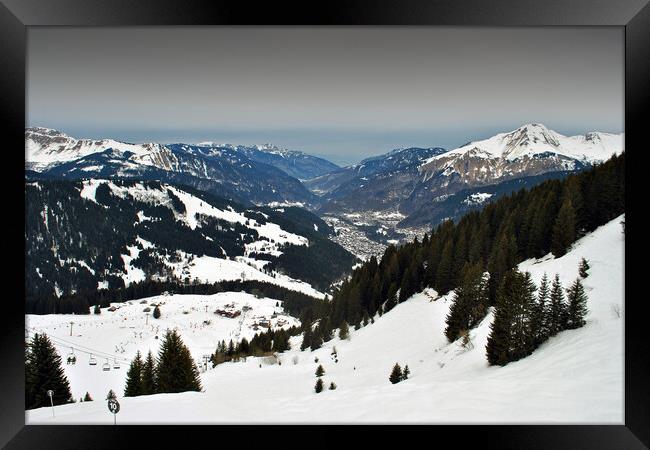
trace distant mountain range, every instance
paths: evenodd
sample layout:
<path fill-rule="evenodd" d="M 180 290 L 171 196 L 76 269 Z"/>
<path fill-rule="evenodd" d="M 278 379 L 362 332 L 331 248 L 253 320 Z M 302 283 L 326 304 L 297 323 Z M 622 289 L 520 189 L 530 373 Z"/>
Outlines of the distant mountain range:
<path fill-rule="evenodd" d="M 256 147 L 179 144 L 162 145 L 157 143 L 133 144 L 107 139 L 98 140 L 76 139 L 55 130 L 44 128 L 28 128 L 25 133 L 26 139 L 26 171 L 33 178 L 54 178 L 77 179 L 100 178 L 130 178 L 161 181 L 186 185 L 245 204 L 264 204 L 272 202 L 290 202 L 311 205 L 319 199 L 308 191 L 297 178 L 309 178 L 339 167 L 330 162 L 300 152 L 279 150 L 275 147 Z"/>
<path fill-rule="evenodd" d="M 469 143 L 450 151 L 439 148 L 418 148 L 398 149 L 381 156 L 364 160 L 359 164 L 340 169 L 305 182 L 306 186 L 314 193 L 321 196 L 322 203 L 320 211 L 330 213 L 344 213 L 383 210 L 400 213 L 407 217 L 400 224 L 404 226 L 433 225 L 442 219 L 456 217 L 494 196 L 532 185 L 540 180 L 563 176 L 568 173 L 585 169 L 623 151 L 623 135 L 595 132 L 584 135 L 567 137 L 548 129 L 543 124 L 526 124 L 511 132 L 498 134 L 487 139 Z M 455 205 L 446 212 L 441 206 Z"/>
<path fill-rule="evenodd" d="M 418 168 L 421 163 L 430 157 L 445 153 L 445 148 L 408 148 L 394 150 L 386 154 L 366 159 L 359 163 L 307 181 L 303 184 L 316 193 L 321 195 L 325 205 L 320 209 L 325 212 L 332 211 L 340 211 L 355 212 L 361 210 L 373 210 L 396 209 L 399 199 L 408 197 L 416 185 L 418 178 Z"/>
<path fill-rule="evenodd" d="M 269 144 L 251 147 L 243 146 L 235 146 L 226 144 L 215 148 L 228 148 L 233 149 L 245 155 L 253 161 L 270 165 L 282 170 L 291 176 L 300 180 L 307 180 L 339 169 L 339 166 L 327 160 L 298 151 L 283 149 L 273 145 Z M 208 145 L 215 147 L 213 143 L 203 143 L 199 145 Z"/>
<path fill-rule="evenodd" d="M 358 164 L 342 168 L 324 159 L 270 145 L 252 147 L 208 142 L 196 144 L 131 144 L 108 139 L 97 140 L 73 138 L 55 130 L 44 128 L 26 128 L 26 177 L 31 180 L 58 179 L 126 178 L 158 181 L 187 186 L 247 205 L 261 205 L 273 203 L 293 204 L 324 213 L 337 215 L 367 211 L 400 214 L 405 218 L 399 226 L 433 226 L 444 218 L 454 218 L 516 188 L 533 185 L 538 180 L 564 176 L 568 173 L 582 170 L 623 151 L 623 134 L 593 132 L 577 136 L 564 136 L 535 122 L 512 131 L 469 143 L 449 151 L 438 147 L 397 149 L 383 155 L 365 159 Z"/>

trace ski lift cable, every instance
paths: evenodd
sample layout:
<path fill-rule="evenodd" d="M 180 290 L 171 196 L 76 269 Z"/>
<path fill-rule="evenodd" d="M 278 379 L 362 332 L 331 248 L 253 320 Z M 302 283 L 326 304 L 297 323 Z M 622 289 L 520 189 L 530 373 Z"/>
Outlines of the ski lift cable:
<path fill-rule="evenodd" d="M 64 346 L 70 347 L 82 353 L 90 355 L 94 355 L 98 356 L 102 358 L 107 358 L 117 360 L 124 363 L 128 363 L 130 362 L 127 358 L 120 357 L 110 353 L 90 348 L 91 347 L 82 346 L 76 343 L 70 342 L 55 336 L 48 335 L 49 338 L 57 344 Z"/>
<path fill-rule="evenodd" d="M 121 357 L 118 357 L 114 355 L 96 350 L 92 349 L 87 349 L 80 348 L 74 344 L 66 344 L 64 344 L 68 346 L 72 346 L 76 350 L 87 355 L 96 356 L 100 358 L 117 360 L 124 363 L 129 363 L 129 360 Z M 54 341 L 55 344 L 64 345 L 62 343 Z"/>
<path fill-rule="evenodd" d="M 128 359 L 121 357 L 119 357 L 113 354 L 101 351 L 87 347 L 78 345 L 55 337 L 51 337 L 57 344 L 63 345 L 67 345 L 72 347 L 80 352 L 97 356 L 106 359 L 106 358 L 111 359 L 118 360 L 122 362 L 129 363 Z M 57 340 L 61 342 L 56 342 Z"/>

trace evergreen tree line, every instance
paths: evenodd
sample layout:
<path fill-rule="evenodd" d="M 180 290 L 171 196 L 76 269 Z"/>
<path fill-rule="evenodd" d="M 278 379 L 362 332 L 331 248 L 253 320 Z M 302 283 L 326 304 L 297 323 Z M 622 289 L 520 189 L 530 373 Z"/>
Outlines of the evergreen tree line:
<path fill-rule="evenodd" d="M 167 330 L 161 343 L 158 357 L 154 358 L 151 352 L 148 353 L 147 358 L 143 361 L 139 351 L 128 369 L 124 396 L 129 397 L 160 393 L 175 393 L 189 391 L 198 391 L 202 390 L 198 369 L 191 356 L 189 349 L 185 346 L 176 330 Z"/>
<path fill-rule="evenodd" d="M 309 317 L 302 320 L 302 337 L 301 350 L 309 349 L 313 351 L 321 348 L 324 343 L 333 339 L 335 334 L 335 329 L 329 316 L 325 316 L 319 320 L 315 327 Z M 340 325 L 338 335 L 340 339 L 344 340 L 349 338 L 349 324 L 344 320 Z M 369 323 L 374 323 L 374 319 L 370 318 L 366 312 L 364 312 L 362 323 L 355 325 L 355 329 L 359 329 L 361 326 L 365 326 Z"/>
<path fill-rule="evenodd" d="M 566 298 L 558 274 L 550 284 L 545 273 L 538 289 L 528 272 L 523 273 L 513 268 L 505 274 L 499 287 L 494 317 L 486 348 L 487 359 L 490 364 L 502 366 L 512 361 L 516 361 L 529 355 L 549 338 L 564 330 L 582 327 L 585 323 L 588 299 L 580 277 L 566 290 Z"/>
<path fill-rule="evenodd" d="M 251 356 L 267 356 L 276 353 L 281 353 L 290 349 L 289 337 L 299 333 L 299 328 L 295 327 L 286 330 L 282 329 L 274 330 L 270 329 L 265 332 L 258 333 L 249 341 L 245 338 L 236 343 L 231 339 L 227 345 L 224 339 L 219 342 L 215 351 L 210 357 L 210 361 L 213 367 L 225 362 L 237 362 L 241 359 Z"/>
<path fill-rule="evenodd" d="M 25 409 L 31 409 L 74 402 L 70 389 L 69 383 L 63 369 L 61 358 L 49 338 L 44 334 L 35 334 L 31 340 L 26 343 L 25 352 Z M 48 389 L 53 391 L 52 402 L 47 394 Z"/>
<path fill-rule="evenodd" d="M 446 221 L 437 226 L 431 234 L 399 247 L 388 246 L 380 260 L 373 257 L 353 272 L 334 294 L 331 302 L 307 312 L 313 314 L 321 313 L 329 318 L 331 327 L 338 328 L 343 321 L 358 327 L 366 316 L 380 315 L 426 287 L 431 287 L 441 294 L 445 294 L 463 283 L 466 277 L 476 279 L 478 273 L 489 272 L 489 277 L 480 283 L 480 303 L 464 306 L 474 309 L 467 322 L 452 326 L 451 337 L 455 336 L 459 329 L 470 327 L 484 315 L 485 308 L 496 304 L 497 292 L 505 275 L 521 261 L 532 257 L 539 258 L 551 252 L 557 257 L 564 255 L 573 242 L 587 233 L 615 218 L 624 212 L 624 172 L 625 153 L 585 171 L 559 180 L 548 180 L 530 189 L 523 189 L 486 205 L 481 211 L 473 211 L 462 217 L 457 223 Z"/>
<path fill-rule="evenodd" d="M 255 280 L 238 280 L 217 282 L 212 284 L 206 283 L 184 283 L 181 279 L 176 278 L 168 281 L 145 280 L 140 282 L 131 283 L 129 286 L 117 289 L 87 290 L 60 297 L 50 296 L 28 297 L 26 301 L 26 314 L 89 314 L 91 306 L 96 305 L 107 307 L 112 303 L 119 303 L 163 294 L 165 292 L 180 294 L 208 295 L 230 291 L 243 291 L 258 296 L 264 296 L 282 301 L 284 310 L 292 316 L 299 317 L 305 310 L 313 308 L 317 311 L 324 309 L 321 305 L 324 301 L 300 292 L 290 290 L 284 287 L 269 283 Z"/>
<path fill-rule="evenodd" d="M 481 320 L 486 316 L 489 302 L 488 282 L 490 273 L 483 272 L 480 264 L 466 264 L 463 271 L 461 284 L 455 289 L 454 296 L 446 322 L 445 335 L 450 343 L 461 337 L 468 341 L 469 337 L 468 331 L 478 325 Z M 545 304 L 548 293 L 548 280 L 544 278 L 540 290 L 542 304 L 539 313 L 547 313 Z M 589 265 L 586 259 L 582 258 L 579 267 L 579 276 L 585 279 L 588 275 Z M 561 302 L 556 304 L 556 308 L 560 307 Z M 539 315 L 536 320 L 542 320 Z"/>

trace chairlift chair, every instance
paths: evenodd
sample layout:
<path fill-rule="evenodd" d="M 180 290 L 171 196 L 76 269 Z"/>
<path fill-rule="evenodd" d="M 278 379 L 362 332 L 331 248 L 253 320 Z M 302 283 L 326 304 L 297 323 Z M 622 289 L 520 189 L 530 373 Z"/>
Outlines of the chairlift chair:
<path fill-rule="evenodd" d="M 108 358 L 104 364 L 103 363 L 102 370 L 105 371 L 110 371 L 110 365 L 108 361 Z"/>
<path fill-rule="evenodd" d="M 69 354 L 67 356 L 67 364 L 72 364 L 73 366 L 76 362 L 76 357 L 74 353 L 74 349 L 72 347 L 71 350 Z"/>
<path fill-rule="evenodd" d="M 91 353 L 89 360 L 89 365 L 97 365 L 97 362 L 93 355 Z"/>
<path fill-rule="evenodd" d="M 119 363 L 116 358 L 114 361 L 113 369 L 120 369 L 120 367 Z"/>

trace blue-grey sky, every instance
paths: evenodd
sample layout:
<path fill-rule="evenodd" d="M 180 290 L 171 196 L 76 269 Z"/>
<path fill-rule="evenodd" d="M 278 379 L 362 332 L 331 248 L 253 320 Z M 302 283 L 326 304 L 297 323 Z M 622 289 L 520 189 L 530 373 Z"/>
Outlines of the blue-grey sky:
<path fill-rule="evenodd" d="M 321 156 L 343 165 L 402 146 L 452 147 L 499 132 L 511 130 L 526 122 L 540 122 L 565 135 L 594 131 L 623 132 L 624 46 L 623 28 L 467 28 L 445 27 L 234 27 L 64 28 L 39 27 L 28 30 L 27 125 L 56 128 L 76 137 L 109 137 L 125 141 L 194 142 L 207 140 L 240 144 L 273 144 Z"/>

